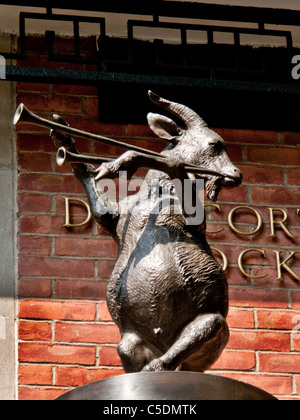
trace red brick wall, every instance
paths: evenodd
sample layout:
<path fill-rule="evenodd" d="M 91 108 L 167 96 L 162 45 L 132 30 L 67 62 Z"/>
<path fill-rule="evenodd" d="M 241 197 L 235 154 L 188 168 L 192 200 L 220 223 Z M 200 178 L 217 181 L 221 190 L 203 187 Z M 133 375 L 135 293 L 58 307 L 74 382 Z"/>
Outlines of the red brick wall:
<path fill-rule="evenodd" d="M 19 399 L 53 399 L 70 389 L 96 380 L 123 373 L 116 349 L 120 337 L 118 330 L 111 321 L 105 302 L 106 287 L 116 255 L 117 249 L 111 237 L 94 223 L 84 227 L 68 229 L 63 226 L 65 218 L 64 197 L 87 199 L 80 183 L 72 175 L 70 165 L 59 168 L 55 162 L 55 148 L 47 132 L 36 126 L 20 123 L 18 127 L 18 161 L 19 169 L 18 192 L 19 218 Z M 220 213 L 213 209 L 208 214 L 208 230 L 224 229 L 221 233 L 207 235 L 212 245 L 225 253 L 229 261 L 227 275 L 230 286 L 230 311 L 228 319 L 231 330 L 231 338 L 225 351 L 213 368 L 214 373 L 254 384 L 283 399 L 300 399 L 300 338 L 292 330 L 300 324 L 300 283 L 283 269 L 283 280 L 278 280 L 275 251 L 282 251 L 282 261 L 293 251 L 299 251 L 299 239 L 291 239 L 280 229 L 276 229 L 276 238 L 270 238 L 269 208 L 284 208 L 289 215 L 288 228 L 295 236 L 300 237 L 300 219 L 296 211 L 300 207 L 299 160 L 300 134 L 244 130 L 218 129 L 227 142 L 230 157 L 244 173 L 244 184 L 237 189 L 223 191 L 219 197 Z M 161 151 L 165 144 L 154 137 L 146 126 L 124 125 L 109 125 L 98 122 L 98 97 L 96 88 L 45 84 L 17 83 L 17 103 L 24 102 L 29 109 L 50 118 L 53 112 L 61 114 L 74 127 L 132 142 L 153 150 Z M 229 227 L 227 219 L 230 211 L 240 205 L 250 206 L 260 212 L 264 225 L 257 235 L 247 236 L 236 234 Z M 122 150 L 78 139 L 78 149 L 84 153 L 118 155 Z M 257 221 L 252 212 L 244 209 L 236 212 L 235 227 L 242 231 L 253 230 Z M 246 272 L 256 275 L 268 274 L 266 278 L 252 279 L 242 276 L 237 263 L 240 252 L 250 248 L 266 250 L 266 258 L 253 251 L 244 260 Z M 75 204 L 72 208 L 75 222 L 85 220 L 85 209 Z M 294 272 L 300 274 L 299 255 L 289 261 Z"/>

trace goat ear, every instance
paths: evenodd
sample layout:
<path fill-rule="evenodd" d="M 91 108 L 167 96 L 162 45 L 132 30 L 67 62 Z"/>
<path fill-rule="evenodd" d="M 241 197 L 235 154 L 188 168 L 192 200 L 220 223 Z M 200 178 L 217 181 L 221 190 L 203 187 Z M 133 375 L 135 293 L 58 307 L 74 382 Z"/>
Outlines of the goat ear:
<path fill-rule="evenodd" d="M 178 137 L 182 135 L 182 131 L 178 125 L 172 120 L 164 116 L 158 114 L 148 113 L 147 117 L 149 125 L 152 131 L 161 138 L 165 139 L 175 144 L 178 143 Z"/>

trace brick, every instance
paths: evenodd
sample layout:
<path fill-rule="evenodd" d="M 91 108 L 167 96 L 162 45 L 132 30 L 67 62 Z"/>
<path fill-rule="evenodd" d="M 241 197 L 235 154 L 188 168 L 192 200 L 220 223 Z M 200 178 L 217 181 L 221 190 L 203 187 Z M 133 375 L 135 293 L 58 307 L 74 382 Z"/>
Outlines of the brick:
<path fill-rule="evenodd" d="M 229 289 L 230 297 L 230 305 L 240 307 L 254 307 L 277 308 L 286 308 L 288 304 L 287 297 L 287 292 L 278 290 L 267 289 L 239 288 L 232 287 Z"/>
<path fill-rule="evenodd" d="M 255 357 L 255 352 L 251 351 L 234 351 L 225 349 L 218 360 L 214 364 L 210 369 L 215 370 L 250 370 L 254 369 L 256 364 Z"/>
<path fill-rule="evenodd" d="M 294 169 L 289 169 L 287 170 L 288 180 L 288 184 L 293 185 L 299 186 L 300 184 L 300 169 L 298 168 Z"/>
<path fill-rule="evenodd" d="M 106 298 L 107 283 L 102 281 L 82 280 L 77 280 L 57 279 L 55 282 L 55 294 L 56 298 L 63 299 L 80 299 L 97 300 Z"/>
<path fill-rule="evenodd" d="M 56 385 L 63 386 L 70 386 L 75 387 L 87 384 L 95 381 L 100 380 L 119 375 L 124 374 L 124 371 L 121 369 L 103 368 L 91 369 L 92 368 L 59 366 L 55 368 L 56 374 Z"/>
<path fill-rule="evenodd" d="M 219 222 L 215 223 L 210 221 L 207 225 L 207 235 L 208 241 L 215 244 L 219 242 L 220 243 L 225 242 L 223 243 L 229 242 L 233 244 L 245 244 L 245 237 L 241 237 L 243 236 L 235 233 L 230 229 L 228 225 Z M 247 232 L 255 229 L 255 226 L 249 224 L 248 226 L 237 224 L 239 223 L 234 223 L 234 226 L 241 231 Z M 208 233 L 210 232 L 219 230 L 223 228 L 224 229 L 222 232 L 214 233 Z M 216 249 L 220 249 L 219 245 L 214 245 Z"/>
<path fill-rule="evenodd" d="M 264 350 L 273 351 L 280 351 L 282 352 L 290 350 L 290 337 L 288 333 L 284 333 L 267 331 L 240 331 L 232 330 L 230 336 L 229 342 L 226 348 L 235 349 Z"/>
<path fill-rule="evenodd" d="M 300 376 L 296 376 L 296 384 L 297 394 L 300 395 Z"/>
<path fill-rule="evenodd" d="M 26 123 L 22 123 L 22 122 L 18 124 L 17 148 L 20 153 L 29 152 L 39 152 L 40 155 L 43 152 L 52 153 L 51 157 L 56 163 L 55 157 L 57 152 L 57 148 L 54 143 L 49 133 L 49 130 L 43 131 L 46 129 L 40 128 L 38 130 L 36 125 Z M 85 139 L 76 138 L 76 145 L 81 153 L 89 153 L 91 150 L 91 146 L 92 142 Z M 65 120 L 69 121 L 73 117 L 65 116 Z M 72 126 L 75 128 L 80 128 L 80 126 Z M 55 167 L 57 170 L 57 166 L 55 163 Z"/>
<path fill-rule="evenodd" d="M 56 152 L 57 150 L 49 134 L 49 129 L 46 133 L 44 129 L 39 127 L 38 129 L 36 125 L 20 122 L 17 127 L 18 131 L 17 140 L 17 149 L 20 151 L 27 151 L 32 152 L 30 151 L 43 152 L 41 151 L 48 152 Z M 23 131 L 27 130 L 31 133 L 20 133 L 21 128 Z"/>
<path fill-rule="evenodd" d="M 98 303 L 98 320 L 101 321 L 112 321 L 112 319 L 108 309 L 107 304 L 105 301 Z"/>
<path fill-rule="evenodd" d="M 51 254 L 52 248 L 52 241 L 51 237 L 47 236 L 29 236 L 25 235 L 27 236 L 19 236 L 19 251 L 20 255 L 43 255 L 48 256 Z"/>
<path fill-rule="evenodd" d="M 268 186 L 266 187 L 261 187 L 257 186 L 252 188 L 252 193 L 253 203 L 257 203 L 260 204 L 264 203 L 272 205 L 282 205 L 282 203 L 287 203 L 290 205 L 298 205 L 300 200 L 300 188 L 273 187 Z"/>
<path fill-rule="evenodd" d="M 59 193 L 68 191 L 77 194 L 83 193 L 84 189 L 78 180 L 75 179 L 73 175 L 53 174 L 39 174 L 28 173 L 19 175 L 19 183 L 18 187 L 20 191 L 52 192 L 59 192 Z"/>
<path fill-rule="evenodd" d="M 261 184 L 284 184 L 284 176 L 282 168 L 268 167 L 256 165 L 239 165 L 239 168 L 243 174 L 244 179 L 243 180 L 244 183 Z"/>
<path fill-rule="evenodd" d="M 112 271 L 115 265 L 115 260 L 100 260 L 98 263 L 98 273 L 99 277 L 104 278 L 110 278 Z"/>
<path fill-rule="evenodd" d="M 49 154 L 36 153 L 34 154 L 30 153 L 26 152 L 28 153 L 19 153 L 18 158 L 18 168 L 23 171 L 36 172 L 51 172 L 52 170 L 51 159 L 51 155 Z"/>
<path fill-rule="evenodd" d="M 74 364 L 89 365 L 94 365 L 96 358 L 96 350 L 94 346 L 64 345 L 44 343 L 37 343 L 23 342 L 19 344 L 19 360 L 23 362 L 44 363 Z"/>
<path fill-rule="evenodd" d="M 94 263 L 92 260 L 74 259 L 67 259 L 51 257 L 37 257 L 21 256 L 19 259 L 19 275 L 25 276 L 60 277 L 85 278 L 94 278 Z"/>
<path fill-rule="evenodd" d="M 95 320 L 95 304 L 88 302 L 69 302 L 45 300 L 22 300 L 20 303 L 19 316 L 20 318 L 39 319 L 47 319 L 68 320 L 91 321 Z"/>
<path fill-rule="evenodd" d="M 277 311 L 257 310 L 257 316 L 258 328 L 271 329 L 290 330 L 295 327 L 295 323 L 292 321 L 298 317 L 299 317 L 299 324 L 300 322 L 300 314 L 294 311 L 287 310 L 287 311 Z"/>
<path fill-rule="evenodd" d="M 153 132 L 148 125 L 128 124 L 128 135 L 131 137 L 135 137 L 142 138 L 140 137 L 153 138 L 158 139 L 158 138 Z M 166 140 L 165 142 L 165 146 L 167 146 L 168 142 Z"/>
<path fill-rule="evenodd" d="M 108 346 L 102 347 L 100 347 L 99 352 L 99 361 L 100 365 L 117 366 L 122 366 L 122 364 L 119 356 L 116 347 Z"/>
<path fill-rule="evenodd" d="M 40 214 L 36 215 L 26 214 L 27 215 L 20 216 L 18 221 L 19 223 L 19 233 L 25 233 L 40 234 L 77 235 L 83 234 L 88 235 L 92 233 L 93 224 L 86 225 L 81 227 L 77 227 L 67 228 L 62 225 L 65 223 L 65 217 L 62 215 L 46 215 Z M 74 223 L 79 223 L 83 221 L 83 216 L 74 216 L 71 221 Z M 101 231 L 98 233 L 101 234 Z"/>
<path fill-rule="evenodd" d="M 254 314 L 252 310 L 242 310 L 235 308 L 230 308 L 229 311 L 227 318 L 227 322 L 230 328 L 254 328 Z"/>
<path fill-rule="evenodd" d="M 139 139 L 131 138 L 125 138 L 120 140 L 123 142 L 131 145 L 135 145 L 141 147 L 145 149 L 151 150 L 156 152 L 160 152 L 165 149 L 166 145 L 166 144 L 164 140 L 159 138 L 151 139 L 143 139 L 137 138 Z M 123 151 L 124 153 L 124 148 Z"/>
<path fill-rule="evenodd" d="M 72 227 L 68 228 L 63 226 L 65 223 L 65 215 L 54 215 L 51 219 L 51 233 L 55 234 L 66 235 L 89 235 L 93 233 L 93 222 L 90 223 L 86 225 L 79 227 Z M 82 222 L 86 219 L 86 216 L 71 216 L 71 223 L 78 224 Z"/>
<path fill-rule="evenodd" d="M 227 147 L 226 147 L 228 155 L 230 159 L 233 163 L 238 163 L 243 161 L 243 148 L 234 144 L 227 144 Z"/>
<path fill-rule="evenodd" d="M 51 95 L 31 93 L 20 93 L 17 97 L 17 103 L 25 103 L 27 108 L 35 112 L 43 113 L 44 112 L 61 114 L 59 113 L 70 114 L 79 114 L 82 112 L 81 103 L 81 97 L 58 95 Z"/>
<path fill-rule="evenodd" d="M 18 83 L 17 81 L 17 90 L 18 92 L 22 91 L 29 92 L 38 92 L 49 93 L 50 84 L 40 83 L 35 83 L 23 82 L 19 81 Z"/>
<path fill-rule="evenodd" d="M 157 152 L 161 152 L 165 147 L 165 143 L 159 140 L 142 140 L 126 138 L 120 138 L 119 141 L 125 144 L 124 148 L 119 146 L 101 143 L 95 143 L 94 148 L 95 146 L 95 153 L 98 155 L 119 156 L 126 151 L 126 144 L 134 145 L 140 147 Z"/>
<path fill-rule="evenodd" d="M 94 97 L 96 98 L 86 98 L 86 112 L 88 116 L 98 117 L 97 116 L 99 115 L 99 102 L 98 97 Z"/>
<path fill-rule="evenodd" d="M 300 144 L 300 133 L 298 132 L 284 132 L 279 134 L 283 143 L 287 145 L 295 146 L 299 146 Z"/>
<path fill-rule="evenodd" d="M 289 238 L 285 232 L 279 227 L 275 226 L 275 233 L 276 237 L 270 237 L 271 231 L 269 228 L 265 227 L 261 230 L 260 234 L 255 238 L 255 244 L 270 245 L 274 247 L 271 252 L 268 252 L 268 260 L 273 263 L 274 259 L 274 265 L 276 265 L 275 253 L 273 256 L 273 250 L 277 250 L 279 245 L 281 247 L 283 246 L 298 247 L 300 243 L 299 234 L 300 234 L 300 230 L 294 227 L 290 227 L 288 223 L 287 226 L 290 233 L 294 235 L 296 239 Z"/>
<path fill-rule="evenodd" d="M 218 202 L 226 202 L 243 203 L 247 202 L 247 187 L 243 186 L 240 186 L 234 189 L 222 189 L 218 197 Z"/>
<path fill-rule="evenodd" d="M 262 147 L 250 146 L 246 148 L 246 160 L 249 162 L 253 162 L 257 164 L 261 163 L 264 164 L 269 164 L 289 166 L 297 166 L 299 162 L 300 158 L 300 153 L 299 149 L 295 149 L 280 147 Z"/>
<path fill-rule="evenodd" d="M 112 258 L 116 258 L 118 254 L 118 247 L 115 241 L 111 239 L 88 238 L 84 238 L 60 237 L 56 237 L 55 240 L 55 254 L 58 255 L 83 256 L 87 257 Z"/>
<path fill-rule="evenodd" d="M 53 93 L 56 94 L 63 94 L 67 95 L 78 96 L 77 95 L 86 97 L 87 96 L 97 96 L 98 94 L 98 87 L 96 86 L 83 86 L 77 85 L 79 86 L 73 85 L 60 85 L 56 84 L 54 85 L 53 86 Z"/>
<path fill-rule="evenodd" d="M 78 116 L 67 116 L 67 120 L 70 126 L 86 131 L 96 134 L 111 137 L 121 137 L 125 135 L 125 126 L 122 124 L 112 124 L 100 122 L 97 117 L 88 117 L 84 115 Z M 83 144 L 81 143 L 78 149 L 81 153 L 83 152 L 82 148 Z M 101 143 L 93 143 L 93 146 L 102 144 Z M 84 140 L 85 144 L 89 144 L 88 140 Z M 76 142 L 78 141 L 76 138 Z"/>
<path fill-rule="evenodd" d="M 65 323 L 57 323 L 55 330 L 55 337 L 57 341 L 68 342 L 98 343 L 119 343 L 121 338 L 119 331 L 116 325 L 106 324 L 87 324 Z"/>
<path fill-rule="evenodd" d="M 253 373 L 243 373 L 227 372 L 225 373 L 220 373 L 220 376 L 224 376 L 228 377 L 232 379 L 241 381 L 257 387 L 273 395 L 289 395 L 292 391 L 292 380 L 291 376 L 285 375 L 272 375 Z"/>
<path fill-rule="evenodd" d="M 19 226 L 18 227 L 19 232 L 22 233 L 38 233 L 49 234 L 53 231 L 52 226 L 53 220 L 54 220 L 52 216 L 48 215 L 24 215 L 26 216 L 21 216 L 18 221 Z"/>
<path fill-rule="evenodd" d="M 295 354 L 289 353 L 291 354 L 267 353 L 259 354 L 260 372 L 268 372 L 289 373 L 300 373 L 300 354 Z"/>
<path fill-rule="evenodd" d="M 300 291 L 293 291 L 291 292 L 292 304 L 292 308 L 295 309 L 300 309 Z"/>
<path fill-rule="evenodd" d="M 225 141 L 227 143 L 240 143 L 259 144 L 257 145 L 266 144 L 277 144 L 278 140 L 278 133 L 274 131 L 254 130 L 230 129 L 216 128 L 218 129 L 214 129 Z"/>
<path fill-rule="evenodd" d="M 226 271 L 226 275 L 228 284 L 230 285 L 234 285 L 247 286 L 248 284 L 248 279 L 242 275 L 238 267 L 233 267 L 229 265 L 228 269 Z M 227 257 L 229 257 L 228 254 Z"/>
<path fill-rule="evenodd" d="M 36 388 L 38 387 L 31 388 L 23 386 L 21 386 L 18 390 L 18 396 L 19 400 L 54 400 L 63 394 L 66 393 L 66 389 L 52 388 L 46 387 L 42 387 Z"/>
<path fill-rule="evenodd" d="M 44 322 L 19 321 L 19 337 L 21 340 L 34 341 L 51 341 L 52 334 L 51 331 L 51 327 L 50 323 Z"/>
<path fill-rule="evenodd" d="M 25 212 L 36 213 L 34 212 L 43 213 L 47 213 L 51 211 L 51 197 L 46 195 L 41 194 L 27 193 L 19 193 L 18 196 L 18 206 L 19 212 Z"/>
<path fill-rule="evenodd" d="M 47 298 L 51 297 L 52 293 L 52 283 L 51 279 L 35 278 L 20 278 L 19 283 L 18 292 L 18 296 L 21 297 L 42 297 Z"/>
<path fill-rule="evenodd" d="M 19 380 L 19 384 L 26 385 L 52 385 L 52 366 L 36 365 L 20 365 L 18 375 Z"/>
<path fill-rule="evenodd" d="M 293 347 L 296 352 L 300 352 L 300 324 L 299 320 L 300 318 L 298 318 L 298 325 L 296 326 L 297 330 L 294 332 L 292 334 Z"/>

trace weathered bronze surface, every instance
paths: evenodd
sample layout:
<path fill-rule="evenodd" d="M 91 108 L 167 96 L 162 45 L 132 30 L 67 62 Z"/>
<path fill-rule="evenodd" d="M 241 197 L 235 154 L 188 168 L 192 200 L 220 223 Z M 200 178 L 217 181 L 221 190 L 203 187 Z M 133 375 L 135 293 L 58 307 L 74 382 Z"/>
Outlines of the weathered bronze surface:
<path fill-rule="evenodd" d="M 183 370 L 201 372 L 205 371 L 217 360 L 227 343 L 229 335 L 228 327 L 225 319 L 228 311 L 228 286 L 223 270 L 214 258 L 205 236 L 205 220 L 197 224 L 188 223 L 185 211 L 178 212 L 178 196 L 172 180 L 178 179 L 182 182 L 189 178 L 195 187 L 196 177 L 204 180 L 207 197 L 215 202 L 221 188 L 238 186 L 242 179 L 241 173 L 230 161 L 222 138 L 207 127 L 206 123 L 193 111 L 185 106 L 169 101 L 149 92 L 149 96 L 152 102 L 177 117 L 182 122 L 183 128 L 169 118 L 156 114 L 148 114 L 149 126 L 157 135 L 171 144 L 160 154 L 133 146 L 117 159 L 102 163 L 97 170 L 89 163 L 72 163 L 74 174 L 86 189 L 92 214 L 96 221 L 109 231 L 119 246 L 119 254 L 108 286 L 107 301 L 110 312 L 121 333 L 122 339 L 118 347 L 118 352 L 126 372 Z M 110 201 L 96 181 L 105 178 L 116 178 L 120 171 L 127 171 L 129 179 L 141 167 L 150 169 L 139 192 L 119 202 Z M 38 123 L 53 128 L 51 133 L 56 145 L 74 154 L 78 154 L 70 134 L 76 134 L 91 139 L 118 144 L 115 140 L 89 134 L 71 128 L 58 116 L 54 114 L 55 124 L 39 118 Z M 27 110 L 27 118 L 31 123 L 36 118 Z M 17 110 L 16 123 L 24 109 Z M 184 202 L 180 208 L 185 209 Z"/>
<path fill-rule="evenodd" d="M 58 398 L 58 400 L 150 400 L 180 400 L 184 401 L 201 400 L 275 400 L 277 399 L 264 391 L 248 384 L 227 378 L 212 375 L 190 372 L 142 372 L 118 376 L 106 379 L 89 384 L 70 391 Z"/>

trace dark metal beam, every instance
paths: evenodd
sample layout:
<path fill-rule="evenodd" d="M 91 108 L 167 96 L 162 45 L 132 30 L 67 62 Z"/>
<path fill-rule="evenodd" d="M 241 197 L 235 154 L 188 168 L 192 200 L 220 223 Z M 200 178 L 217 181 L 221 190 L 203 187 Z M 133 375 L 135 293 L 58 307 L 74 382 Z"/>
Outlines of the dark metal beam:
<path fill-rule="evenodd" d="M 151 15 L 155 14 L 161 16 L 205 19 L 214 20 L 248 22 L 255 22 L 260 21 L 269 24 L 275 24 L 300 26 L 300 11 L 281 9 L 223 5 L 205 4 L 190 2 L 179 2 L 156 0 L 138 2 L 129 0 L 109 1 L 91 1 L 87 0 L 83 3 L 72 3 L 64 1 L 52 1 L 51 4 L 47 1 L 36 1 L 32 0 L 24 2 L 19 1 L 3 2 L 1 4 L 24 6 L 52 8 L 61 9 L 94 11 L 116 13 L 132 14 Z"/>
<path fill-rule="evenodd" d="M 300 85 L 296 84 L 286 84 L 268 83 L 244 81 L 217 80 L 183 77 L 140 74 L 95 72 L 96 71 L 81 71 L 57 69 L 7 66 L 6 71 L 6 80 L 13 81 L 34 82 L 78 85 L 95 85 L 105 83 L 157 86 L 188 88 L 195 88 L 257 93 L 276 94 L 300 95 Z"/>

